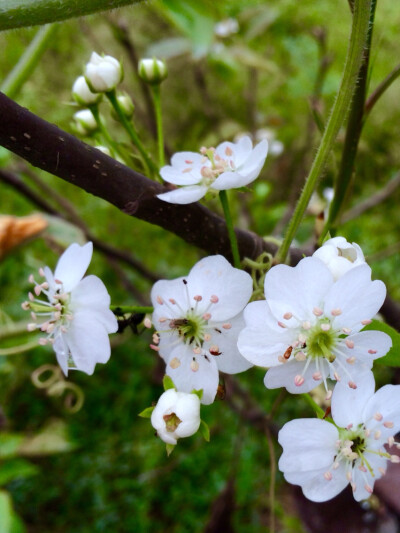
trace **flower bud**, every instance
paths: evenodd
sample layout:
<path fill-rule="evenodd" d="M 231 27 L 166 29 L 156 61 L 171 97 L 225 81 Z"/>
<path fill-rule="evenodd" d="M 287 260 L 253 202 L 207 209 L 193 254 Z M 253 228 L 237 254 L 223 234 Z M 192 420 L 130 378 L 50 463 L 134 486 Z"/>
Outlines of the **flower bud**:
<path fill-rule="evenodd" d="M 73 97 L 78 104 L 82 106 L 86 106 L 92 104 L 96 104 L 101 100 L 102 96 L 101 94 L 93 93 L 90 89 L 84 77 L 80 75 L 75 81 L 72 88 L 72 93 Z"/>
<path fill-rule="evenodd" d="M 200 422 L 200 398 L 195 394 L 190 394 L 176 391 L 175 389 L 167 389 L 161 396 L 151 415 L 151 421 L 152 425 L 156 430 L 159 437 L 168 444 L 176 445 L 179 438 L 191 436 L 199 430 Z"/>
<path fill-rule="evenodd" d="M 326 241 L 319 249 L 312 255 L 324 262 L 331 272 L 335 280 L 339 279 L 344 274 L 351 269 L 365 263 L 364 255 L 359 245 L 355 243 L 348 243 L 344 237 L 336 237 Z"/>
<path fill-rule="evenodd" d="M 98 127 L 95 118 L 92 113 L 89 109 L 85 109 L 79 111 L 74 114 L 74 118 L 76 122 L 76 131 L 82 135 L 89 135 L 97 130 Z"/>
<path fill-rule="evenodd" d="M 102 57 L 95 52 L 93 52 L 90 59 L 85 68 L 85 78 L 91 90 L 92 91 L 98 93 L 111 91 L 123 80 L 123 70 L 120 62 L 111 56 L 107 55 Z"/>
<path fill-rule="evenodd" d="M 130 96 L 126 94 L 122 94 L 117 96 L 117 99 L 120 106 L 124 114 L 125 114 L 127 118 L 131 118 L 134 112 L 135 107 L 133 102 Z"/>
<path fill-rule="evenodd" d="M 154 58 L 148 58 L 140 60 L 138 70 L 139 75 L 141 79 L 150 84 L 156 85 L 161 83 L 167 77 L 168 73 L 166 63 L 158 59 Z"/>

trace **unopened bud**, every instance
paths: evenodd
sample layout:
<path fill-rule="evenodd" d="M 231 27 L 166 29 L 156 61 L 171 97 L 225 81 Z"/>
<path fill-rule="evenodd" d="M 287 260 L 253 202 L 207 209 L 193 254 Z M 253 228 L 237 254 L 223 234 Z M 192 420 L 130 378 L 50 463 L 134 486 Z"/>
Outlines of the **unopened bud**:
<path fill-rule="evenodd" d="M 158 59 L 154 58 L 148 58 L 140 60 L 138 70 L 139 76 L 147 83 L 156 85 L 161 83 L 167 77 L 168 73 L 166 64 L 162 61 Z"/>
<path fill-rule="evenodd" d="M 84 106 L 95 104 L 99 103 L 103 95 L 97 93 L 93 93 L 90 89 L 84 77 L 81 76 L 76 79 L 72 88 L 72 95 L 75 100 L 79 105 Z"/>
<path fill-rule="evenodd" d="M 90 59 L 85 68 L 85 79 L 91 91 L 97 93 L 108 92 L 114 90 L 118 84 L 123 80 L 123 70 L 119 61 L 113 57 L 108 55 L 104 56 L 100 56 L 95 52 L 93 52 Z"/>

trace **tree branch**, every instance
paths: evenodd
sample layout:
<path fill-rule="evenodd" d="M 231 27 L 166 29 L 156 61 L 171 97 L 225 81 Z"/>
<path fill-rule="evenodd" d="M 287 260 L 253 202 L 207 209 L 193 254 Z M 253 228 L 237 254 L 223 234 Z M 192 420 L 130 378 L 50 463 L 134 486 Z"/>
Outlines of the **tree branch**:
<path fill-rule="evenodd" d="M 159 226 L 209 253 L 219 253 L 232 260 L 226 224 L 223 219 L 200 204 L 178 205 L 169 204 L 158 199 L 156 195 L 166 190 L 163 186 L 145 177 L 79 140 L 56 126 L 43 120 L 0 93 L 0 115 L 2 119 L 2 126 L 0 130 L 0 144 L 32 164 L 109 202 L 127 214 Z M 236 233 L 241 257 L 255 258 L 264 251 L 275 253 L 277 247 L 253 233 L 236 229 Z M 291 259 L 295 264 L 302 258 L 302 252 L 293 249 Z"/>

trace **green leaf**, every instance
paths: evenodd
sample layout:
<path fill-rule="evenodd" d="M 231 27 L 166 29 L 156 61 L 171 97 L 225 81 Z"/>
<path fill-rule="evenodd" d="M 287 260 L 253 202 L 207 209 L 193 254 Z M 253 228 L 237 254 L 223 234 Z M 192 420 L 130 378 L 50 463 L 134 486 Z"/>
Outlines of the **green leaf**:
<path fill-rule="evenodd" d="M 2 459 L 14 457 L 18 454 L 18 450 L 20 446 L 24 440 L 24 436 L 13 433 L 2 433 L 0 440 L 0 458 Z"/>
<path fill-rule="evenodd" d="M 26 533 L 26 529 L 21 519 L 17 514 L 13 513 L 12 515 L 11 522 L 11 526 L 10 533 Z"/>
<path fill-rule="evenodd" d="M 155 407 L 154 405 L 143 410 L 138 416 L 142 417 L 143 418 L 150 418 L 153 411 Z"/>
<path fill-rule="evenodd" d="M 362 331 L 371 330 L 376 330 L 381 331 L 385 333 L 391 337 L 392 341 L 392 347 L 386 355 L 374 361 L 376 363 L 396 367 L 400 367 L 400 335 L 395 329 L 388 325 L 380 321 L 376 320 L 372 320 L 371 324 L 367 325 Z"/>
<path fill-rule="evenodd" d="M 167 442 L 166 447 L 166 451 L 169 458 L 170 455 L 173 451 L 175 447 L 176 446 L 172 444 L 168 444 Z"/>
<path fill-rule="evenodd" d="M 165 391 L 169 390 L 170 389 L 175 389 L 175 386 L 171 378 L 167 375 L 165 375 L 163 379 L 163 386 Z"/>
<path fill-rule="evenodd" d="M 197 390 L 193 389 L 191 392 L 191 394 L 196 394 L 194 395 L 198 396 L 199 400 L 201 400 L 203 396 L 203 389 Z"/>
<path fill-rule="evenodd" d="M 208 442 L 210 441 L 210 432 L 209 427 L 205 421 L 201 420 L 200 428 L 200 432 L 207 443 Z"/>
<path fill-rule="evenodd" d="M 0 465 L 0 485 L 4 485 L 15 479 L 22 478 L 26 478 L 34 475 L 38 473 L 38 468 L 34 465 L 23 459 L 18 458 L 16 459 L 12 459 L 5 462 Z"/>
<path fill-rule="evenodd" d="M 0 533 L 11 533 L 12 519 L 13 511 L 11 499 L 10 495 L 4 491 L 0 491 Z"/>
<path fill-rule="evenodd" d="M 67 425 L 61 420 L 52 420 L 37 434 L 29 438 L 25 439 L 18 449 L 18 454 L 25 456 L 39 456 L 48 455 L 56 453 L 63 453 L 71 451 L 77 446 L 69 440 L 67 429 Z"/>

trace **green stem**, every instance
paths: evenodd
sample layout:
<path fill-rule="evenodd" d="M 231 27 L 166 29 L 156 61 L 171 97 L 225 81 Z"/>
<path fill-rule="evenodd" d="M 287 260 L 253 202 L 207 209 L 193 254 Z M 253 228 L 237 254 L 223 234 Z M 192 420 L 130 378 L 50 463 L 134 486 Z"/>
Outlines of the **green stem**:
<path fill-rule="evenodd" d="M 154 309 L 150 306 L 128 306 L 120 305 L 122 306 L 115 305 L 111 305 L 110 308 L 115 314 L 122 315 L 128 313 L 132 313 L 145 314 L 152 313 Z"/>
<path fill-rule="evenodd" d="M 317 154 L 310 171 L 290 222 L 283 242 L 276 255 L 276 262 L 284 262 L 308 204 L 317 182 L 324 168 L 348 109 L 355 89 L 358 74 L 363 58 L 363 52 L 369 23 L 371 0 L 356 0 L 352 24 L 352 28 L 345 66 L 339 90 L 323 135 Z"/>
<path fill-rule="evenodd" d="M 346 202 L 349 189 L 353 180 L 355 162 L 356 158 L 364 120 L 364 108 L 366 95 L 369 65 L 369 60 L 372 37 L 372 33 L 376 4 L 376 0 L 372 0 L 370 17 L 366 43 L 364 49 L 364 59 L 361 65 L 353 98 L 349 115 L 339 169 L 334 187 L 334 197 L 330 207 L 327 221 L 320 237 L 320 243 L 322 243 L 325 236 L 329 230 L 334 230 L 339 220 L 344 203 Z"/>
<path fill-rule="evenodd" d="M 43 54 L 46 50 L 49 44 L 53 38 L 58 26 L 53 24 L 40 28 L 31 42 L 22 55 L 17 63 L 0 86 L 0 90 L 10 98 L 15 99 L 25 82 L 30 76 L 34 70 Z"/>
<path fill-rule="evenodd" d="M 9 348 L 0 349 L 0 356 L 4 356 L 15 355 L 28 351 L 39 346 L 37 339 L 33 341 L 26 343 L 22 345 L 9 347 Z"/>
<path fill-rule="evenodd" d="M 240 255 L 239 252 L 238 245 L 230 212 L 228 199 L 226 190 L 224 190 L 219 192 L 219 196 L 222 206 L 227 226 L 228 233 L 230 241 L 233 258 L 233 262 L 235 267 L 240 269 L 241 267 Z"/>
<path fill-rule="evenodd" d="M 160 88 L 160 84 L 155 85 L 151 85 L 151 89 L 154 105 L 156 119 L 157 133 L 158 150 L 159 166 L 161 169 L 165 164 L 165 159 L 163 130 L 162 115 L 161 105 Z"/>
<path fill-rule="evenodd" d="M 37 25 L 41 25 L 76 17 L 83 16 L 102 11 L 114 9 L 122 6 L 141 2 L 140 0 L 54 0 L 1 0 L 0 15 L 0 31 L 10 29 L 27 26 Z"/>
<path fill-rule="evenodd" d="M 144 161 L 146 168 L 147 172 L 153 175 L 158 176 L 158 169 L 147 152 L 140 140 L 138 134 L 135 129 L 131 121 L 127 118 L 120 105 L 117 99 L 115 90 L 105 93 L 110 102 L 114 109 L 120 121 L 127 132 L 132 142 L 136 147 L 141 155 Z"/>
<path fill-rule="evenodd" d="M 100 115 L 99 109 L 97 104 L 93 104 L 88 106 L 94 117 L 106 144 L 111 148 L 113 152 L 117 154 L 125 161 L 127 161 L 126 155 L 122 152 L 118 146 L 111 137 Z"/>
<path fill-rule="evenodd" d="M 303 398 L 309 405 L 314 411 L 318 418 L 322 418 L 325 416 L 325 412 L 313 399 L 310 395 L 309 393 L 304 393 L 300 395 L 303 397 Z"/>

